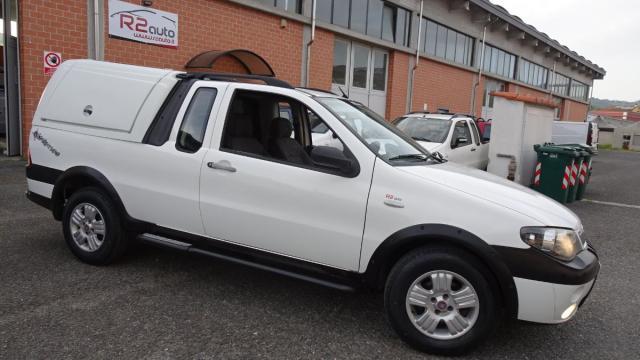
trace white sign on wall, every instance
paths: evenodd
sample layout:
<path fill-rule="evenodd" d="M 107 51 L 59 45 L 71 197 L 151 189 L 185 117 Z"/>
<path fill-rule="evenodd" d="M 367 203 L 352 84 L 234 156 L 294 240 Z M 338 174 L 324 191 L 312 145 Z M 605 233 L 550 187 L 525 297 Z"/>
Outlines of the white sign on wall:
<path fill-rule="evenodd" d="M 43 69 L 45 75 L 52 75 L 56 71 L 58 67 L 62 62 L 62 58 L 61 53 L 57 52 L 49 51 L 44 51 L 43 62 Z"/>
<path fill-rule="evenodd" d="M 116 0 L 109 0 L 109 36 L 172 48 L 177 48 L 178 44 L 178 18 L 177 14 L 161 11 L 148 7 L 140 6 L 125 2 Z"/>

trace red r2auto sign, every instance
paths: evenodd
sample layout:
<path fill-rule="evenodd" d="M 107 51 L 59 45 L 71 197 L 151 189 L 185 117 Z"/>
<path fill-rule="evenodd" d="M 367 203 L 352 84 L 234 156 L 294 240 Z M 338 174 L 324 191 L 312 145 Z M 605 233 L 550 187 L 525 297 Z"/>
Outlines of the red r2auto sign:
<path fill-rule="evenodd" d="M 60 53 L 51 51 L 44 51 L 43 60 L 43 66 L 44 74 L 49 76 L 52 75 L 62 62 L 62 57 Z"/>
<path fill-rule="evenodd" d="M 153 8 L 140 6 L 125 2 L 116 0 L 109 0 L 109 35 L 113 37 L 172 48 L 177 48 L 178 44 L 178 15 L 171 13 L 157 10 Z"/>

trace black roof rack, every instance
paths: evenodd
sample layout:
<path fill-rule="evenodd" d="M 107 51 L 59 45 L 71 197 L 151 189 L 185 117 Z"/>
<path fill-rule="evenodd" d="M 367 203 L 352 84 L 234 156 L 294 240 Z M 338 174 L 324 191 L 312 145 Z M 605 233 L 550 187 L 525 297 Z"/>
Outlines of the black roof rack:
<path fill-rule="evenodd" d="M 290 89 L 295 89 L 290 84 L 282 80 L 267 76 L 243 74 L 223 73 L 190 72 L 186 73 L 181 73 L 176 76 L 180 79 L 193 79 L 217 81 L 239 82 L 246 83 L 254 83 Z"/>
<path fill-rule="evenodd" d="M 476 118 L 473 115 L 457 113 L 443 112 L 439 112 L 419 111 L 413 111 L 408 113 L 410 115 L 416 114 L 431 115 L 451 115 L 451 119 L 459 117 L 468 117 L 474 119 Z"/>
<path fill-rule="evenodd" d="M 330 94 L 336 96 L 341 96 L 337 94 L 336 94 L 331 91 L 323 89 L 311 87 L 297 87 L 297 89 L 306 90 L 308 90 L 320 92 Z"/>

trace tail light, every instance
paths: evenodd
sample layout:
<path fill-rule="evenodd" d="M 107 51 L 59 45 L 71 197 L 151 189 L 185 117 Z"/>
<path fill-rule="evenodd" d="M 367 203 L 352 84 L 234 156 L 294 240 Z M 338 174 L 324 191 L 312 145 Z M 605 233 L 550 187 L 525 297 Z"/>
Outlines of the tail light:
<path fill-rule="evenodd" d="M 31 167 L 32 163 L 31 152 L 30 154 L 30 149 L 28 149 L 27 160 L 27 167 Z"/>

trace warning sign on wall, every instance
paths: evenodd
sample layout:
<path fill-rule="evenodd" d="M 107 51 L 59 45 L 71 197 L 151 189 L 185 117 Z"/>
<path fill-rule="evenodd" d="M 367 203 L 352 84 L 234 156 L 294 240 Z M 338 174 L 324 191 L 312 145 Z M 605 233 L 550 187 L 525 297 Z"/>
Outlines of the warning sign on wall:
<path fill-rule="evenodd" d="M 48 51 L 44 51 L 43 63 L 44 75 L 52 75 L 61 63 L 62 59 L 61 54 L 57 52 Z"/>

